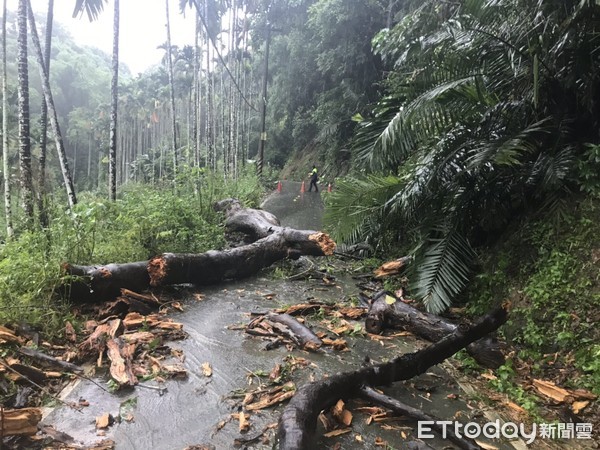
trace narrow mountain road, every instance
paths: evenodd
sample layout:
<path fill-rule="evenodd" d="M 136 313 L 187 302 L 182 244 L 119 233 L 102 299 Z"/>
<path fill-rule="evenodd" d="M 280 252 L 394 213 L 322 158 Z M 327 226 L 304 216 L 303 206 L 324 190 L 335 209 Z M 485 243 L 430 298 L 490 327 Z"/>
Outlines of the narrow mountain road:
<path fill-rule="evenodd" d="M 240 432 L 238 421 L 232 418 L 243 408 L 241 402 L 247 390 L 269 385 L 268 375 L 278 365 L 297 386 L 332 373 L 358 368 L 368 359 L 379 363 L 401 353 L 412 351 L 423 344 L 408 335 L 377 339 L 362 333 L 362 321 L 349 321 L 347 330 L 337 335 L 327 328 L 334 322 L 318 315 L 306 318 L 306 323 L 316 331 L 327 332 L 331 337 L 346 339 L 348 351 L 327 350 L 316 354 L 282 347 L 267 351 L 261 338 L 244 334 L 243 327 L 251 321 L 253 313 L 262 313 L 275 308 L 315 300 L 331 303 L 349 302 L 359 292 L 354 279 L 338 272 L 333 283 L 319 279 L 295 281 L 286 278 L 284 269 L 264 271 L 252 278 L 194 290 L 187 289 L 183 305 L 184 312 L 171 314 L 173 319 L 182 323 L 188 339 L 164 344 L 183 355 L 180 361 L 188 372 L 187 378 L 157 383 L 156 379 L 141 382 L 153 389 L 139 386 L 132 390 L 110 393 L 87 381 L 78 382 L 63 394 L 67 403 L 86 399 L 90 405 L 80 412 L 62 406 L 54 408 L 43 421 L 70 435 L 79 443 L 91 445 L 107 438 L 114 440 L 118 450 L 182 450 L 186 448 L 231 449 L 236 447 L 271 449 L 275 431 L 272 427 L 263 435 L 270 440 L 253 439 L 278 421 L 283 405 L 258 411 L 249 411 L 249 431 Z M 421 376 L 386 389 L 387 393 L 430 414 L 449 420 L 456 416 L 471 417 L 474 413 L 464 400 L 459 386 L 443 369 L 434 368 Z M 338 442 L 345 449 L 375 448 L 376 443 L 386 441 L 389 448 L 404 448 L 415 436 L 411 421 L 370 423 L 368 414 L 355 411 L 351 432 L 337 437 L 320 437 L 318 448 L 331 448 Z M 323 206 L 322 198 L 327 192 L 300 192 L 301 183 L 283 182 L 281 192 L 274 191 L 263 203 L 263 208 L 277 215 L 284 226 L 319 230 L 322 224 Z M 106 413 L 122 419 L 104 431 L 96 431 L 94 419 Z M 445 448 L 445 443 L 437 438 L 426 441 L 435 448 Z M 95 382 L 106 387 L 106 374 L 96 373 Z M 327 269 L 327 258 L 318 258 L 313 263 Z M 213 374 L 207 377 L 202 368 L 208 362 Z M 362 405 L 350 401 L 349 410 Z M 317 434 L 322 436 L 325 431 L 317 429 Z M 167 388 L 162 391 L 155 390 L 157 386 Z"/>

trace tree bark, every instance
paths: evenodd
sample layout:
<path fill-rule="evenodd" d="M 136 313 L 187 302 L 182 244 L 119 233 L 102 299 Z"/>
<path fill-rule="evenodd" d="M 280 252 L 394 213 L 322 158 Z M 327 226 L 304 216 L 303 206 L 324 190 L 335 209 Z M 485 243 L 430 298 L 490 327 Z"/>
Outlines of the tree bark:
<path fill-rule="evenodd" d="M 365 323 L 366 332 L 377 334 L 381 333 L 385 328 L 393 328 L 405 330 L 431 342 L 436 342 L 453 333 L 459 326 L 439 316 L 423 312 L 401 301 L 389 292 L 383 291 L 375 295 L 370 307 Z M 505 359 L 496 340 L 490 337 L 486 337 L 475 342 L 466 347 L 466 351 L 482 366 L 490 368 L 497 368 L 504 363 Z M 389 304 L 385 299 L 391 297 L 394 301 Z"/>
<path fill-rule="evenodd" d="M 409 417 L 418 421 L 427 421 L 432 422 L 432 429 L 439 433 L 443 433 L 443 427 L 437 423 L 438 419 L 428 415 L 418 409 L 405 404 L 391 397 L 376 391 L 372 388 L 367 386 L 360 389 L 359 394 L 361 398 L 390 410 L 398 414 Z M 480 446 L 470 439 L 465 437 L 458 437 L 449 427 L 446 431 L 448 440 L 452 441 L 460 448 L 466 450 L 479 450 Z"/>
<path fill-rule="evenodd" d="M 39 164 L 38 175 L 38 188 L 37 195 L 38 215 L 41 227 L 44 228 L 48 226 L 48 215 L 46 209 L 46 166 L 47 144 L 48 114 L 48 107 L 45 99 L 43 97 L 40 114 L 40 136 L 39 140 L 40 148 L 40 155 L 38 159 Z M 46 73 L 49 75 L 50 66 L 51 48 L 53 22 L 54 0 L 48 0 L 48 9 L 46 22 L 44 52 L 44 61 Z"/>
<path fill-rule="evenodd" d="M 91 266 L 73 265 L 65 263 L 62 270 L 67 274 L 79 278 L 71 283 L 68 287 L 68 296 L 73 302 L 77 303 L 90 302 L 96 300 L 104 300 L 114 298 L 120 294 L 122 288 L 138 292 L 148 289 L 150 285 L 150 281 L 147 269 L 148 261 L 141 261 L 132 263 L 118 264 L 111 264 L 100 266 Z"/>
<path fill-rule="evenodd" d="M 7 79 L 6 56 L 6 15 L 7 8 L 6 6 L 7 0 L 3 0 L 2 27 L 2 147 L 3 169 L 4 195 L 5 222 L 6 224 L 6 234 L 9 239 L 13 237 L 12 212 L 10 186 L 9 157 L 8 118 L 8 96 Z"/>
<path fill-rule="evenodd" d="M 28 435 L 34 435 L 37 431 L 37 426 L 42 418 L 42 412 L 41 408 L 27 408 L 11 410 L 6 410 L 0 406 L 1 436 Z"/>
<path fill-rule="evenodd" d="M 117 127 L 118 113 L 118 86 L 119 64 L 119 0 L 114 0 L 113 33 L 112 64 L 111 93 L 110 131 L 109 138 L 109 153 L 108 162 L 109 168 L 108 173 L 109 183 L 109 198 L 112 202 L 116 200 L 116 168 Z"/>
<path fill-rule="evenodd" d="M 151 259 L 148 265 L 148 271 L 150 275 L 150 285 L 155 286 L 188 283 L 199 285 L 212 284 L 223 280 L 243 278 L 256 273 L 263 268 L 283 259 L 297 259 L 302 255 L 323 256 L 331 254 L 335 245 L 328 235 L 316 232 L 283 228 L 276 232 L 251 244 L 223 251 L 211 251 L 201 254 L 177 254 L 167 253 Z"/>
<path fill-rule="evenodd" d="M 18 103 L 18 130 L 21 197 L 22 204 L 25 215 L 26 228 L 30 228 L 33 226 L 34 214 L 34 201 L 31 160 L 30 123 L 29 94 L 28 54 L 27 35 L 27 16 L 28 0 L 19 0 L 17 15 L 17 35 L 18 47 L 17 51 Z"/>
<path fill-rule="evenodd" d="M 454 332 L 428 347 L 416 352 L 399 356 L 389 362 L 333 375 L 321 380 L 307 384 L 300 388 L 285 409 L 279 421 L 279 450 L 290 450 L 314 448 L 312 440 L 319 412 L 328 408 L 341 398 L 347 398 L 360 395 L 360 389 L 365 385 L 373 386 L 384 385 L 401 380 L 406 380 L 424 372 L 430 367 L 443 361 L 466 346 L 498 328 L 507 321 L 507 311 L 501 307 L 486 315 L 472 326 L 458 326 Z"/>
<path fill-rule="evenodd" d="M 38 62 L 44 97 L 46 103 L 50 114 L 50 121 L 53 130 L 63 178 L 65 185 L 68 198 L 69 207 L 72 209 L 77 202 L 74 186 L 68 163 L 63 139 L 58 120 L 58 116 L 56 110 L 50 85 L 48 73 L 44 59 L 35 22 L 35 18 L 29 0 L 27 0 L 28 12 L 32 39 L 36 56 Z"/>

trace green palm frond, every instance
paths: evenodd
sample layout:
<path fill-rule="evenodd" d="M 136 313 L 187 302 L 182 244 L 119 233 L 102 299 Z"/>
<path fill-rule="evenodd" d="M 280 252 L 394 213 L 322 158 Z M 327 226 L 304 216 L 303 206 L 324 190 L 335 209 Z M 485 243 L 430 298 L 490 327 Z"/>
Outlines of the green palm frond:
<path fill-rule="evenodd" d="M 454 297 L 465 287 L 471 273 L 475 255 L 468 241 L 457 231 L 453 229 L 449 230 L 444 227 L 439 227 L 433 230 L 433 235 L 424 247 L 422 255 L 416 257 L 414 267 L 416 267 L 415 280 L 412 286 L 413 292 L 423 303 L 428 311 L 437 314 L 442 312 L 450 306 Z"/>
<path fill-rule="evenodd" d="M 528 126 L 523 129 L 518 130 L 513 134 L 506 134 L 490 141 L 481 141 L 476 147 L 472 149 L 468 163 L 468 167 L 472 169 L 491 163 L 497 166 L 512 166 L 521 164 L 523 155 L 531 155 L 535 153 L 542 139 L 542 135 L 549 132 L 546 126 L 550 119 L 544 119 Z"/>
<path fill-rule="evenodd" d="M 324 218 L 327 228 L 332 230 L 333 237 L 341 242 L 353 243 L 365 240 L 372 236 L 382 224 L 384 220 L 389 220 L 384 213 L 386 199 L 392 197 L 402 186 L 402 180 L 393 176 L 380 176 L 373 175 L 357 178 L 349 178 L 339 181 L 335 189 L 328 198 L 327 207 Z"/>
<path fill-rule="evenodd" d="M 108 0 L 76 0 L 76 1 L 72 16 L 74 18 L 81 15 L 85 12 L 87 15 L 90 22 L 95 21 L 98 17 L 100 13 L 104 10 L 104 5 Z"/>

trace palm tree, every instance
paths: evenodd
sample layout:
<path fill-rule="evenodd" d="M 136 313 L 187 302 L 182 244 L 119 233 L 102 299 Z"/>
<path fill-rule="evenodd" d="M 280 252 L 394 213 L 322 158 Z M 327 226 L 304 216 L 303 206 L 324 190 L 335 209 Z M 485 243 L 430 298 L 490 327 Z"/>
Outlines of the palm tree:
<path fill-rule="evenodd" d="M 9 147 L 8 134 L 8 112 L 7 89 L 6 51 L 6 26 L 7 0 L 3 0 L 2 25 L 2 109 L 3 113 L 2 120 L 2 141 L 3 163 L 4 199 L 6 229 L 8 239 L 13 236 L 10 188 L 10 176 L 8 158 Z"/>
<path fill-rule="evenodd" d="M 25 214 L 26 228 L 33 226 L 34 212 L 34 201 L 31 160 L 30 125 L 29 94 L 29 83 L 27 53 L 28 53 L 27 42 L 28 35 L 27 30 L 28 0 L 19 0 L 17 14 L 17 43 L 18 47 L 17 51 L 18 85 L 18 127 L 19 149 L 20 173 L 21 196 L 22 206 Z"/>
<path fill-rule="evenodd" d="M 119 54 L 119 0 L 114 0 L 113 35 L 112 69 L 111 92 L 110 132 L 109 142 L 109 156 L 108 160 L 109 168 L 109 200 L 116 201 L 116 157 L 117 135 L 118 90 L 118 86 L 119 64 L 118 60 Z"/>
<path fill-rule="evenodd" d="M 28 11 L 29 21 L 31 29 L 31 35 L 37 60 L 40 71 L 40 75 L 45 102 L 49 110 L 51 124 L 55 138 L 55 142 L 68 199 L 69 207 L 72 208 L 77 202 L 74 186 L 69 167 L 61 131 L 49 81 L 49 75 L 47 69 L 47 65 L 44 59 L 39 38 L 37 31 L 34 14 L 30 4 L 30 0 L 25 0 Z"/>
<path fill-rule="evenodd" d="M 598 142 L 598 104 L 595 100 L 599 76 L 595 70 L 600 60 L 596 22 L 600 8 L 594 1 L 543 2 L 488 2 L 481 0 L 448 4 L 439 9 L 439 2 L 429 1 L 418 6 L 391 30 L 385 30 L 376 37 L 376 49 L 390 68 L 386 94 L 371 117 L 363 119 L 355 141 L 356 158 L 371 175 L 340 183 L 328 216 L 331 223 L 339 225 L 339 237 L 358 240 L 384 236 L 414 246 L 413 289 L 430 311 L 438 312 L 446 308 L 467 283 L 476 257 L 471 247 L 499 235 L 517 214 L 531 207 L 557 208 L 563 195 L 573 187 L 576 162 L 585 142 Z"/>
<path fill-rule="evenodd" d="M 170 15 L 169 17 L 169 0 L 165 0 L 166 16 L 166 27 L 167 33 L 166 52 L 167 66 L 169 81 L 169 91 L 170 97 L 171 117 L 172 137 L 174 172 L 177 173 L 177 165 L 178 161 L 177 148 L 177 130 L 176 119 L 174 78 L 173 67 L 173 62 L 171 44 Z"/>
<path fill-rule="evenodd" d="M 42 101 L 40 117 L 40 154 L 39 159 L 37 201 L 39 221 L 42 228 L 46 227 L 48 223 L 44 199 L 46 194 L 45 190 L 46 166 L 47 136 L 47 125 L 48 108 L 44 97 Z M 48 76 L 50 72 L 50 65 L 51 47 L 53 20 L 54 0 L 48 0 L 48 8 L 45 33 L 44 58 L 45 69 Z"/>

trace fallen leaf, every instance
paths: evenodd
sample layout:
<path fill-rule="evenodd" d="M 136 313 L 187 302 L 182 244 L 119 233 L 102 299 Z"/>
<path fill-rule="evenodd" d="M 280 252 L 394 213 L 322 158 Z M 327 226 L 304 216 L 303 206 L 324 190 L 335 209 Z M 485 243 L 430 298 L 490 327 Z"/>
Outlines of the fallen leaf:
<path fill-rule="evenodd" d="M 206 377 L 211 377 L 213 372 L 212 369 L 212 368 L 209 362 L 205 362 L 201 364 L 202 370 L 202 374 Z"/>
<path fill-rule="evenodd" d="M 183 307 L 180 302 L 173 302 L 172 305 L 172 307 L 182 312 L 184 311 Z"/>
<path fill-rule="evenodd" d="M 374 443 L 376 446 L 385 447 L 388 445 L 387 441 L 384 440 L 380 437 L 376 437 Z"/>

